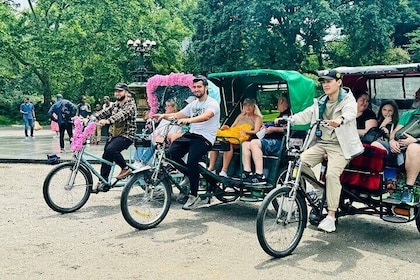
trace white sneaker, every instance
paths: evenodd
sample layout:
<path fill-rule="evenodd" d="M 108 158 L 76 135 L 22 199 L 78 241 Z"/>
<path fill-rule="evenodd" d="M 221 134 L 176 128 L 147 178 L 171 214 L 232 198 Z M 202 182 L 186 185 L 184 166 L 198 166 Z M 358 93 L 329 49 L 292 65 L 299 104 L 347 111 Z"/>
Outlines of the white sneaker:
<path fill-rule="evenodd" d="M 195 209 L 198 205 L 200 201 L 201 200 L 199 196 L 197 196 L 189 195 L 188 198 L 187 202 L 182 206 L 182 209 L 186 210 L 190 210 Z"/>
<path fill-rule="evenodd" d="M 331 217 L 331 216 L 326 215 L 328 216 L 322 220 L 319 224 L 318 226 L 318 230 L 321 230 L 330 233 L 336 231 L 336 228 L 335 223 L 336 219 Z"/>
<path fill-rule="evenodd" d="M 220 171 L 219 176 L 222 177 L 228 178 L 228 176 L 226 172 L 222 171 Z"/>

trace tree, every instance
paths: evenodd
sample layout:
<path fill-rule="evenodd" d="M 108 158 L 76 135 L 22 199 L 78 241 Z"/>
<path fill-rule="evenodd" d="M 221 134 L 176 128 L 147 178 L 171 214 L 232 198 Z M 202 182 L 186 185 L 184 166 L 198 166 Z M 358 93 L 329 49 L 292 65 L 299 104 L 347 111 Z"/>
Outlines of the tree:
<path fill-rule="evenodd" d="M 12 71 L 20 76 L 29 78 L 22 81 L 24 87 L 33 92 L 43 93 L 45 106 L 49 106 L 52 94 L 60 92 L 70 99 L 78 100 L 80 95 L 88 95 L 97 98 L 108 95 L 117 81 L 131 81 L 132 71 L 138 67 L 133 61 L 134 53 L 126 47 L 127 40 L 138 35 L 139 29 L 143 30 L 146 37 L 158 41 L 158 47 L 151 55 L 148 68 L 162 72 L 179 71 L 182 67 L 181 43 L 191 32 L 183 22 L 187 22 L 184 11 L 192 0 L 182 1 L 147 1 L 97 0 L 88 1 L 40 0 L 28 10 L 15 15 L 9 3 L 3 3 L 1 13 L 8 16 L 0 18 L 0 24 L 8 27 L 1 30 L 0 60 L 7 60 L 9 65 L 17 65 L 20 72 Z M 28 80 L 35 83 L 29 85 Z"/>
<path fill-rule="evenodd" d="M 327 1 L 298 1 L 286 0 L 282 1 L 272 0 L 261 1 L 255 0 L 246 1 L 242 0 L 227 1 L 219 0 L 199 1 L 197 16 L 195 20 L 195 34 L 192 38 L 189 50 L 189 54 L 197 67 L 190 66 L 195 72 L 212 72 L 259 68 L 291 69 L 300 70 L 307 53 L 315 51 L 318 59 L 322 64 L 321 53 L 323 46 L 322 38 L 326 35 L 327 30 L 338 17 L 329 7 Z"/>

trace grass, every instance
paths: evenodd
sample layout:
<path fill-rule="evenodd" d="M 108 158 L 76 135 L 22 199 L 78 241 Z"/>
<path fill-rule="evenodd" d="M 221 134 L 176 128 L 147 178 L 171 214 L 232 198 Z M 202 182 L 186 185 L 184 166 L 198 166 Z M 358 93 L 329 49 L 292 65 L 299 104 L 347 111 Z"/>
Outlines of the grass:
<path fill-rule="evenodd" d="M 263 115 L 263 122 L 270 122 L 274 121 L 274 120 L 278 115 L 279 113 L 277 111 L 273 111 L 271 114 L 267 114 L 269 113 Z"/>

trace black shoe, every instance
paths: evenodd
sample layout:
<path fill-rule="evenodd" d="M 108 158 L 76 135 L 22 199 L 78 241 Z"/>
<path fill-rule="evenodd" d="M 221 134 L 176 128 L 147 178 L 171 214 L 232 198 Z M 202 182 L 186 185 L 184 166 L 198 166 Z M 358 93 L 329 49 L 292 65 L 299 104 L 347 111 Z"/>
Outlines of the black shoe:
<path fill-rule="evenodd" d="M 263 185 L 267 183 L 265 176 L 262 174 L 255 174 L 249 177 L 244 180 L 244 184 L 261 185 Z"/>
<path fill-rule="evenodd" d="M 239 176 L 241 177 L 232 177 L 233 180 L 239 180 L 243 179 L 241 180 L 245 181 L 252 177 L 252 172 L 244 171 L 243 171 L 241 175 Z"/>
<path fill-rule="evenodd" d="M 110 186 L 101 182 L 100 180 L 97 184 L 95 189 L 92 189 L 91 193 L 108 192 L 110 190 Z"/>

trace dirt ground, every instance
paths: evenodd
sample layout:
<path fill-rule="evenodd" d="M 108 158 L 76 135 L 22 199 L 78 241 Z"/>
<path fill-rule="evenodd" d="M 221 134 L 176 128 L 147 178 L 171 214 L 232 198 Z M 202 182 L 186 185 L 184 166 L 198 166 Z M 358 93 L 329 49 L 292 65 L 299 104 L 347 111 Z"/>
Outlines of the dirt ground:
<path fill-rule="evenodd" d="M 332 234 L 320 233 L 310 224 L 305 231 L 303 239 L 292 255 L 282 259 L 272 259 L 259 247 L 254 223 L 259 205 L 239 201 L 231 204 L 220 204 L 215 201 L 210 207 L 205 206 L 193 211 L 185 211 L 174 201 L 167 217 L 157 228 L 145 231 L 134 230 L 125 221 L 120 212 L 119 201 L 121 189 L 114 189 L 109 192 L 91 196 L 87 204 L 75 213 L 63 215 L 50 210 L 42 198 L 42 183 L 51 166 L 21 164 L 0 164 L 0 223 L 0 271 L 1 279 L 213 279 L 406 279 L 418 279 L 420 268 L 420 235 L 414 223 L 406 224 L 393 224 L 384 222 L 375 217 L 357 216 L 341 218 L 337 232 Z"/>

